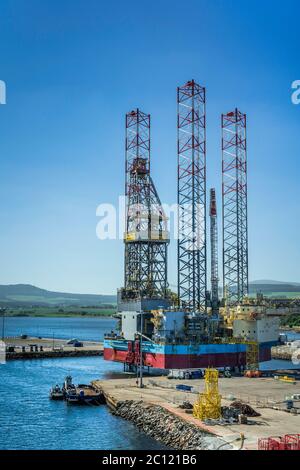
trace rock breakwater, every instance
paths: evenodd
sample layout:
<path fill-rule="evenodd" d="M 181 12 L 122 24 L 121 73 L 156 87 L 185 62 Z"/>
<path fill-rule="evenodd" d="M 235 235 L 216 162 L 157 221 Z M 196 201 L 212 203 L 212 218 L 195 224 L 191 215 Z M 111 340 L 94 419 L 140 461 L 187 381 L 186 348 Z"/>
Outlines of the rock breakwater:
<path fill-rule="evenodd" d="M 133 401 L 127 401 L 119 402 L 113 412 L 116 415 L 132 422 L 142 431 L 158 441 L 175 450 L 215 450 L 220 448 L 220 450 L 229 450 L 233 448 L 222 439 L 206 432 L 169 412 L 161 406 L 147 403 L 140 401 Z"/>

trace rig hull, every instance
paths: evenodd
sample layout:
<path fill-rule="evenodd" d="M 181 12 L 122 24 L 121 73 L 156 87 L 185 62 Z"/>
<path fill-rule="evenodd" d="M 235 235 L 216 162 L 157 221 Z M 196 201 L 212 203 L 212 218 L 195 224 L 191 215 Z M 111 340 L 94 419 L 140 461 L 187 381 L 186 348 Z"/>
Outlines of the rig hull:
<path fill-rule="evenodd" d="M 229 343 L 221 344 L 183 345 L 172 345 L 156 344 L 149 342 L 143 342 L 143 364 L 152 368 L 165 369 L 181 369 L 188 368 L 225 367 L 246 366 L 246 345 L 242 344 L 233 344 Z M 104 339 L 104 359 L 110 361 L 131 364 L 139 363 L 139 354 L 135 354 L 134 349 L 134 342 L 123 340 Z M 259 361 L 263 362 L 271 360 L 271 347 L 278 343 L 274 342 L 259 343 Z"/>

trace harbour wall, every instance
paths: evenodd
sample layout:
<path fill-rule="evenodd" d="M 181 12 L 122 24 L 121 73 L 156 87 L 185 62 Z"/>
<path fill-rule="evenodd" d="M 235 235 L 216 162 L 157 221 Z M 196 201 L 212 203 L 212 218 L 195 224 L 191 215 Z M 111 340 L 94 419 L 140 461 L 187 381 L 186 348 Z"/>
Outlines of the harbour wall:
<path fill-rule="evenodd" d="M 44 351 L 32 352 L 28 351 L 24 352 L 6 352 L 6 360 L 16 360 L 37 359 L 55 358 L 72 357 L 86 357 L 99 356 L 103 356 L 103 351 L 95 350 L 83 350 L 77 349 L 79 350 L 67 351 Z"/>
<path fill-rule="evenodd" d="M 66 340 L 51 338 L 21 337 L 9 337 L 4 339 L 6 350 L 6 360 L 15 360 L 38 359 L 56 358 L 75 357 L 103 356 L 103 344 L 99 342 L 86 341 L 82 342 L 81 347 L 76 347 L 72 344 L 68 344 Z"/>

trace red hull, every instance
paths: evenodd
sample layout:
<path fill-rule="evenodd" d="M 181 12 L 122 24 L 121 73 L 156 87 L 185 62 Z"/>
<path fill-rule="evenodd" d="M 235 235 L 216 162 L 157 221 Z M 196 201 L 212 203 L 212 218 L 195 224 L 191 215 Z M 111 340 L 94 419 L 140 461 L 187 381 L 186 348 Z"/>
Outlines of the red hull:
<path fill-rule="evenodd" d="M 224 367 L 245 366 L 246 362 L 246 353 L 228 353 L 195 355 L 159 354 L 147 353 L 143 354 L 143 362 L 145 366 L 162 369 L 173 369 L 196 368 L 217 367 Z M 104 359 L 109 361 L 122 362 L 122 363 L 127 362 L 126 360 L 128 355 L 127 351 L 108 348 L 104 348 Z M 271 360 L 271 348 L 260 348 L 260 362 L 268 361 Z"/>

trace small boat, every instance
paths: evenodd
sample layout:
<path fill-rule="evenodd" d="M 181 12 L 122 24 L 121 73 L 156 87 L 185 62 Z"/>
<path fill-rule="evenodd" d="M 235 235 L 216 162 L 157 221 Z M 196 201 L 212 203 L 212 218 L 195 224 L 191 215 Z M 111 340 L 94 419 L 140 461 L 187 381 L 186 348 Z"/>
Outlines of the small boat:
<path fill-rule="evenodd" d="M 81 400 L 84 404 L 95 404 L 97 405 L 106 403 L 103 394 L 96 389 L 91 385 L 85 385 L 81 384 L 76 388 Z"/>
<path fill-rule="evenodd" d="M 85 405 L 99 405 L 104 403 L 105 401 L 103 394 L 97 390 L 91 385 L 81 384 L 75 386 L 72 381 L 72 378 L 69 374 L 65 379 L 62 389 L 57 385 L 51 389 L 50 394 L 50 398 L 58 400 L 64 399 L 68 404 Z"/>
<path fill-rule="evenodd" d="M 99 405 L 105 402 L 102 394 L 89 385 L 80 384 L 73 389 L 69 389 L 66 394 L 66 399 L 67 403 L 71 404 L 88 405 Z"/>
<path fill-rule="evenodd" d="M 62 389 L 62 388 L 59 387 L 59 385 L 55 385 L 55 386 L 51 388 L 50 393 L 50 398 L 53 400 L 63 400 L 64 398 L 64 393 Z"/>

